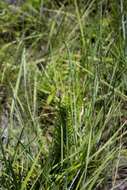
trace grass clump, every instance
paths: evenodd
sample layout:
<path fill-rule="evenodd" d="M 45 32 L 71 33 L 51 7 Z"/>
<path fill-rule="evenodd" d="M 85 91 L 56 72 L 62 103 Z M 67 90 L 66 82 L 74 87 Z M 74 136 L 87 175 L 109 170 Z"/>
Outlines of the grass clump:
<path fill-rule="evenodd" d="M 126 145 L 127 105 L 127 86 L 126 81 L 127 77 L 126 40 L 126 12 L 127 6 L 125 1 L 121 0 L 117 2 L 104 0 L 79 1 L 75 0 L 55 1 L 26 0 L 21 4 L 9 4 L 4 2 L 0 2 L 0 61 L 1 65 L 0 70 L 0 122 L 1 128 L 0 133 L 1 137 L 0 144 L 0 189 L 29 190 L 51 190 L 63 189 L 74 190 L 87 190 L 114 189 L 127 188 L 126 179 L 127 146 Z M 7 132 L 3 140 L 3 131 Z"/>

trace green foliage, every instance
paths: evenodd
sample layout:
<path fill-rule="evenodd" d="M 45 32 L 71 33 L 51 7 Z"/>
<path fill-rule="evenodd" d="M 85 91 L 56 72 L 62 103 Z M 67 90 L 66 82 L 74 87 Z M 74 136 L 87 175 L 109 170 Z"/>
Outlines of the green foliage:
<path fill-rule="evenodd" d="M 74 135 L 73 128 L 73 127 L 71 123 L 71 117 L 70 113 L 69 104 L 67 103 L 59 102 L 58 109 L 58 111 L 56 121 L 54 132 L 54 142 L 53 147 L 51 151 L 52 151 L 52 155 L 51 159 L 52 165 L 54 165 L 58 163 L 63 162 L 64 159 L 69 156 L 69 147 L 72 147 L 74 145 L 73 138 L 74 140 L 73 133 Z"/>
<path fill-rule="evenodd" d="M 126 14 L 127 6 L 126 1 L 122 0 L 117 1 L 99 0 L 77 1 L 65 0 L 61 1 L 55 0 L 29 0 L 19 5 L 11 5 L 2 1 L 0 3 L 0 113 L 0 127 L 2 124 L 1 120 L 5 104 L 8 111 L 8 130 L 9 138 L 6 146 L 0 139 L 0 189 L 29 190 L 58 190 L 62 189 L 75 190 L 83 189 L 90 190 L 109 189 L 114 188 L 123 180 L 117 177 L 122 175 L 126 169 L 127 153 L 126 136 L 127 132 L 126 128 L 127 122 L 127 108 L 126 104 L 127 100 L 127 67 L 126 46 L 127 39 Z"/>

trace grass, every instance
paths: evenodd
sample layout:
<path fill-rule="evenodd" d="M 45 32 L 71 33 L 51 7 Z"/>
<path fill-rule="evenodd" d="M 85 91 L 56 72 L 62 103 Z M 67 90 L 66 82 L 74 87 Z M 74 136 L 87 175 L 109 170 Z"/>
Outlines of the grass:
<path fill-rule="evenodd" d="M 6 189 L 23 190 L 61 190 L 86 190 L 115 189 L 122 185 L 126 186 L 126 173 L 127 151 L 126 140 L 127 132 L 126 128 L 127 124 L 127 86 L 126 31 L 125 13 L 127 8 L 126 2 L 122 0 L 118 2 L 105 0 L 77 1 L 78 0 L 64 2 L 43 0 L 29 0 L 20 6 L 10 5 L 0 1 L 0 65 L 0 114 L 1 118 L 9 119 L 6 129 L 8 133 L 6 143 L 1 138 L 0 142 L 1 149 L 0 160 L 0 187 L 2 190 Z M 5 128 L 1 121 L 1 137 Z M 5 112 L 5 109 L 8 113 L 6 118 Z"/>

